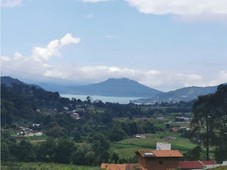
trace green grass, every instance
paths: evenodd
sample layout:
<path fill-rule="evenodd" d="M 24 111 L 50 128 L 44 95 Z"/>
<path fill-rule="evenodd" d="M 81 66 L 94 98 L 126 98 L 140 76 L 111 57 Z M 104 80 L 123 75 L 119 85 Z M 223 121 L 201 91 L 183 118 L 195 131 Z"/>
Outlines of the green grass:
<path fill-rule="evenodd" d="M 162 132 L 164 133 L 154 134 L 146 134 L 146 138 L 131 138 L 120 141 L 116 143 L 111 144 L 111 150 L 119 154 L 120 158 L 128 158 L 134 156 L 136 151 L 142 149 L 156 149 L 156 143 L 159 142 L 166 142 L 171 143 L 172 149 L 175 149 L 180 151 L 183 153 L 184 153 L 190 150 L 196 146 L 196 145 L 189 141 L 188 139 L 180 137 L 179 134 L 171 132 Z M 166 140 L 165 137 L 166 137 L 169 136 L 176 137 L 176 140 Z"/>
<path fill-rule="evenodd" d="M 30 163 L 19 162 L 15 163 L 11 163 L 7 166 L 1 166 L 1 170 L 99 170 L 100 168 L 100 167 L 82 166 L 73 165 L 69 164 L 65 164 L 49 163 L 34 163 L 36 162 Z"/>
<path fill-rule="evenodd" d="M 222 166 L 224 167 L 220 167 L 212 169 L 213 170 L 227 170 L 227 166 Z"/>

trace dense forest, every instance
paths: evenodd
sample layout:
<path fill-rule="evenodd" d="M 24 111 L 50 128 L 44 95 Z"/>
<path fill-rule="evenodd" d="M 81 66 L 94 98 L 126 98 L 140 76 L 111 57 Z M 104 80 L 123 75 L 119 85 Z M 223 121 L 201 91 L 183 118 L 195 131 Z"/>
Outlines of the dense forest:
<path fill-rule="evenodd" d="M 156 119 L 159 116 L 165 116 L 171 113 L 177 113 L 186 114 L 192 111 L 193 102 L 165 103 L 150 105 L 138 105 L 131 103 L 127 104 L 109 103 L 104 103 L 101 101 L 92 101 L 88 95 L 86 102 L 74 98 L 70 99 L 61 97 L 58 92 L 49 92 L 37 86 L 22 84 L 13 84 L 9 86 L 1 83 L 1 127 L 2 131 L 1 144 L 1 154 L 3 162 L 16 161 L 23 161 L 27 162 L 34 161 L 46 162 L 73 163 L 79 165 L 100 165 L 101 162 L 133 162 L 137 161 L 133 156 L 127 160 L 121 159 L 118 154 L 110 150 L 110 144 L 130 137 L 136 134 L 153 133 L 159 133 L 166 129 L 156 125 L 149 121 L 135 121 L 133 118 L 143 117 Z M 206 99 L 206 97 L 200 97 L 195 103 L 193 109 L 195 113 L 192 124 L 195 126 L 199 124 L 200 116 L 197 108 L 200 107 L 201 102 L 207 102 L 206 104 L 213 104 L 210 100 L 213 96 L 220 101 L 216 104 L 219 104 L 218 115 L 221 114 L 223 121 L 223 125 L 219 130 L 226 127 L 226 115 L 227 87 L 222 85 L 214 95 L 207 97 L 208 101 Z M 36 131 L 41 131 L 45 134 L 46 139 L 40 142 L 36 143 L 31 142 L 22 136 L 16 137 L 12 135 L 12 131 L 16 131 L 22 127 L 28 127 Z M 216 155 L 221 154 L 219 151 L 226 149 L 226 145 L 221 148 L 218 142 L 212 142 L 212 146 L 216 147 Z M 196 128 L 188 137 L 194 138 L 198 137 L 203 127 Z M 124 118 L 128 118 L 128 121 L 118 121 Z M 75 112 L 77 117 L 72 117 Z M 218 140 L 218 136 L 216 136 L 215 141 Z M 217 125 L 212 123 L 212 127 Z M 200 140 L 205 141 L 205 137 Z M 220 142 L 225 142 L 223 138 Z M 31 126 L 35 124 L 40 126 Z"/>

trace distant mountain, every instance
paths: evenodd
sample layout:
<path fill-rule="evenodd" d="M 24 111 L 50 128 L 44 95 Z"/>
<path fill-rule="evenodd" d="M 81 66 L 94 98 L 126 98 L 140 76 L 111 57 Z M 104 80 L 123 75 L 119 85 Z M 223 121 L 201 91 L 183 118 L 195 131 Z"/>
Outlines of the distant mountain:
<path fill-rule="evenodd" d="M 112 96 L 116 96 L 135 97 L 146 97 L 153 96 L 157 94 L 162 93 L 161 91 L 148 87 L 137 82 L 136 81 L 125 78 L 116 79 L 112 78 L 111 78 L 107 80 L 106 81 L 94 84 L 86 85 L 73 88 L 71 88 L 71 93 L 75 94 L 88 95 L 93 95 Z"/>
<path fill-rule="evenodd" d="M 186 101 L 190 101 L 195 99 L 199 96 L 201 95 L 205 95 L 213 93 L 217 90 L 217 86 L 212 86 L 208 87 L 187 87 L 168 92 L 158 94 L 152 97 L 148 98 L 140 99 L 133 102 L 142 103 L 154 103 L 159 102 L 157 103 L 166 102 L 173 102 Z"/>
<path fill-rule="evenodd" d="M 33 86 L 37 88 L 42 88 L 40 86 L 32 84 L 27 84 L 17 79 L 7 76 L 1 76 L 1 84 L 3 84 L 8 87 L 13 87 L 13 84 L 20 85 L 24 85 Z"/>
<path fill-rule="evenodd" d="M 37 84 L 44 89 L 48 91 L 57 92 L 61 93 L 62 94 L 70 93 L 71 89 L 69 86 L 66 86 L 52 83 L 44 82 L 38 82 L 35 84 Z"/>
<path fill-rule="evenodd" d="M 154 103 L 169 102 L 190 101 L 195 99 L 201 95 L 205 95 L 213 93 L 217 90 L 217 86 L 205 87 L 187 87 L 168 92 L 162 92 L 158 90 L 148 87 L 137 82 L 126 78 L 122 78 L 118 79 L 111 78 L 105 81 L 99 83 L 81 86 L 66 86 L 57 84 L 49 83 L 37 83 L 39 85 L 27 84 L 17 79 L 7 76 L 2 76 L 1 79 L 1 84 L 5 84 L 7 87 L 11 87 L 14 85 L 12 84 L 35 86 L 33 87 L 42 88 L 49 91 L 56 91 L 62 94 L 69 94 L 92 95 L 112 96 L 127 97 L 140 97 L 142 98 L 134 101 L 136 103 Z"/>

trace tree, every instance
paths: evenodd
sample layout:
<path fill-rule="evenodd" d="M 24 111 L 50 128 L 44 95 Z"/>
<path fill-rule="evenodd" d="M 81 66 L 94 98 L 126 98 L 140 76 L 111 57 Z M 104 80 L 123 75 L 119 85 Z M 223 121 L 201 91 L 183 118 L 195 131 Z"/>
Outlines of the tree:
<path fill-rule="evenodd" d="M 85 158 L 86 153 L 90 153 L 88 152 L 92 151 L 92 149 L 91 144 L 83 142 L 83 143 L 78 144 L 77 147 L 76 151 L 73 153 L 72 154 L 72 160 L 74 164 L 79 165 L 86 165 L 87 161 Z M 87 156 L 88 158 L 88 155 Z"/>
<path fill-rule="evenodd" d="M 112 152 L 114 153 L 111 153 L 110 158 L 113 163 L 117 164 L 119 161 L 119 156 L 116 152 Z"/>
<path fill-rule="evenodd" d="M 57 146 L 55 150 L 54 161 L 60 163 L 70 163 L 71 161 L 71 156 L 74 151 L 75 151 L 74 144 L 71 140 L 63 138 L 60 138 L 58 141 L 58 142 Z"/>
<path fill-rule="evenodd" d="M 118 126 L 117 128 L 116 126 L 114 127 L 110 130 L 110 140 L 113 141 L 119 141 L 123 139 L 123 138 L 127 136 L 127 134 L 123 131 L 125 130 L 123 130 Z"/>
<path fill-rule="evenodd" d="M 37 156 L 38 160 L 48 162 L 50 162 L 54 160 L 54 156 L 56 151 L 57 146 L 56 141 L 52 138 L 48 138 L 45 142 L 41 143 L 41 144 L 37 149 Z"/>
<path fill-rule="evenodd" d="M 65 137 L 66 135 L 66 130 L 63 128 L 57 125 L 53 127 L 46 132 L 46 133 L 48 136 L 56 138 L 61 137 Z"/>
<path fill-rule="evenodd" d="M 6 124 L 10 125 L 11 125 L 11 124 L 13 121 L 13 115 L 16 111 L 16 110 L 13 103 L 11 102 L 5 101 L 7 100 L 2 100 L 1 103 L 1 126 L 8 125 Z"/>
<path fill-rule="evenodd" d="M 215 93 L 203 96 L 200 96 L 195 102 L 193 106 L 193 120 L 191 121 L 193 138 L 194 137 L 199 138 L 202 142 L 206 148 L 207 152 L 207 159 L 209 159 L 209 151 L 210 147 L 208 146 L 214 146 L 215 148 L 215 155 L 217 160 L 217 157 L 219 161 L 223 161 L 223 160 L 227 159 L 227 154 L 220 154 L 224 152 L 227 153 L 227 142 L 226 144 L 227 138 L 227 85 L 220 85 Z"/>
<path fill-rule="evenodd" d="M 201 146 L 197 146 L 195 147 L 191 150 L 187 152 L 185 156 L 186 160 L 200 160 L 202 150 Z"/>
<path fill-rule="evenodd" d="M 26 161 L 26 162 L 30 161 L 34 161 L 35 157 L 35 153 L 33 147 L 31 143 L 25 140 L 23 140 L 19 143 L 18 147 L 18 151 L 17 156 L 18 160 L 22 161 Z"/>

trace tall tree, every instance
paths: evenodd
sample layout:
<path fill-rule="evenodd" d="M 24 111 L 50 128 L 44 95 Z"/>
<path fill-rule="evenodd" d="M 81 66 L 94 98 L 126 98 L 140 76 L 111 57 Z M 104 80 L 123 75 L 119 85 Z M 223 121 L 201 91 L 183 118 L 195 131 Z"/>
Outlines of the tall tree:
<path fill-rule="evenodd" d="M 226 144 L 227 138 L 227 85 L 220 85 L 217 89 L 217 91 L 213 94 L 202 96 L 199 97 L 195 102 L 193 106 L 193 111 L 194 115 L 193 119 L 191 123 L 194 137 L 201 138 L 198 140 L 201 140 L 205 146 L 207 151 L 207 159 L 209 159 L 209 146 L 214 146 L 215 148 L 215 152 L 216 158 L 219 162 L 220 161 L 227 159 L 227 154 L 219 154 L 222 152 L 227 153 L 227 142 Z"/>

